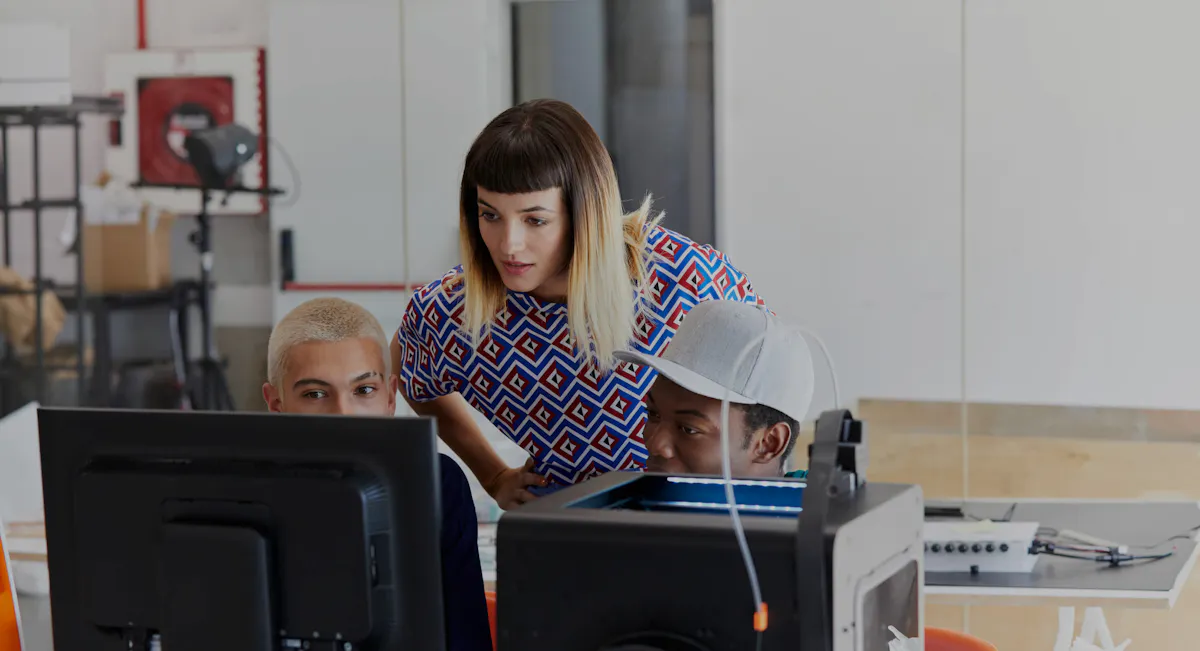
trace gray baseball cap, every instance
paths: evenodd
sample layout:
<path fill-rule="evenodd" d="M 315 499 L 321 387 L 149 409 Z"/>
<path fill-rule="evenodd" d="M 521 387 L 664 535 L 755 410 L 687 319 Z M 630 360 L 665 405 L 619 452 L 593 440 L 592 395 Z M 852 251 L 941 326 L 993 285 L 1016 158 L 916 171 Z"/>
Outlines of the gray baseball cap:
<path fill-rule="evenodd" d="M 699 395 L 719 400 L 724 398 L 728 388 L 730 402 L 740 404 L 763 404 L 779 411 L 798 421 L 805 420 L 813 397 L 815 380 L 812 356 L 803 334 L 762 307 L 748 303 L 724 300 L 708 300 L 698 304 L 686 315 L 662 357 L 627 350 L 614 353 L 618 360 L 648 366 L 681 387 Z M 735 372 L 734 367 L 745 346 L 761 337 L 747 352 Z"/>

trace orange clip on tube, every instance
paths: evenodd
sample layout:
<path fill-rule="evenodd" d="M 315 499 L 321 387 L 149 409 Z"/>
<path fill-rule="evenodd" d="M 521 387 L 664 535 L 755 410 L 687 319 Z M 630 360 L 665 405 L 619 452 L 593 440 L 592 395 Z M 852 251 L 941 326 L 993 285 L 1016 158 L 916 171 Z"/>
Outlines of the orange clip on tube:
<path fill-rule="evenodd" d="M 754 626 L 754 631 L 761 632 L 766 630 L 768 626 L 768 610 L 767 605 L 764 601 L 760 605 L 753 618 Z"/>

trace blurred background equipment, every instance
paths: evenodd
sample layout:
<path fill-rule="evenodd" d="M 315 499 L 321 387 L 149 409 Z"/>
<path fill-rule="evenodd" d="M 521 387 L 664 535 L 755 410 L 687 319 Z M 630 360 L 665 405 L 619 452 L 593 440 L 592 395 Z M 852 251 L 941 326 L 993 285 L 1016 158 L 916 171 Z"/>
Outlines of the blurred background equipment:
<path fill-rule="evenodd" d="M 212 276 L 215 256 L 212 247 L 212 228 L 209 207 L 211 197 L 221 195 L 220 205 L 225 205 L 234 197 L 256 196 L 266 208 L 272 195 L 282 194 L 281 190 L 264 187 L 247 187 L 239 181 L 241 170 L 255 160 L 259 153 L 258 146 L 263 138 L 242 125 L 229 124 L 189 132 L 183 143 L 189 163 L 194 169 L 199 185 L 177 184 L 157 184 L 140 181 L 133 186 L 140 189 L 199 190 L 199 208 L 195 215 L 197 228 L 188 237 L 200 256 L 200 273 L 196 297 L 201 319 L 201 357 L 197 362 L 195 374 L 185 371 L 181 396 L 184 408 L 231 411 L 236 409 L 224 368 L 225 364 L 217 352 L 213 331 Z"/>
<path fill-rule="evenodd" d="M 0 106 L 0 227 L 3 237 L 2 267 L 12 269 L 15 243 L 11 221 L 17 214 L 30 214 L 32 223 L 33 264 L 31 278 L 11 273 L 0 289 L 0 295 L 6 296 L 3 361 L 0 365 L 0 414 L 10 413 L 29 400 L 45 402 L 49 394 L 48 385 L 58 380 L 75 381 L 67 401 L 79 404 L 87 400 L 85 316 L 88 299 L 84 281 L 86 260 L 76 259 L 74 284 L 59 284 L 48 278 L 43 266 L 44 258 L 43 218 L 46 211 L 57 209 L 72 210 L 74 233 L 84 232 L 84 212 L 81 197 L 81 116 L 92 114 L 119 116 L 124 110 L 121 101 L 110 98 L 75 97 L 69 104 L 57 106 Z M 72 132 L 72 193 L 65 196 L 44 197 L 42 186 L 43 130 L 65 126 Z M 10 132 L 27 128 L 30 135 L 31 192 L 25 200 L 17 201 L 9 196 L 10 172 L 16 158 L 10 150 Z M 73 310 L 76 316 L 74 341 L 63 349 L 50 352 L 65 322 L 66 310 Z"/>
<path fill-rule="evenodd" d="M 130 179 L 141 185 L 140 196 L 158 206 L 184 215 L 195 213 L 200 179 L 185 143 L 191 133 L 237 123 L 246 126 L 258 135 L 257 153 L 239 167 L 239 185 L 262 188 L 268 184 L 265 97 L 266 67 L 263 48 L 233 48 L 184 50 L 154 49 L 111 54 L 105 59 L 106 92 L 122 97 L 135 108 L 113 125 L 106 153 L 106 168 L 117 177 Z M 263 196 L 240 194 L 214 205 L 204 205 L 207 214 L 260 214 L 269 209 Z"/>

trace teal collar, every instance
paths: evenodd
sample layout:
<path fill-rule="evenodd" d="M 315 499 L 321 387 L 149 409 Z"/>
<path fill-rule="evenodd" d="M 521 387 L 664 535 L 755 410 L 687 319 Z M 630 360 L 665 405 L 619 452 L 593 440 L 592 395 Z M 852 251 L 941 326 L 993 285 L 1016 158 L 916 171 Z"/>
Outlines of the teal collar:
<path fill-rule="evenodd" d="M 798 469 L 785 474 L 784 476 L 788 478 L 795 478 L 802 479 L 806 478 L 807 474 L 807 470 L 803 469 Z"/>

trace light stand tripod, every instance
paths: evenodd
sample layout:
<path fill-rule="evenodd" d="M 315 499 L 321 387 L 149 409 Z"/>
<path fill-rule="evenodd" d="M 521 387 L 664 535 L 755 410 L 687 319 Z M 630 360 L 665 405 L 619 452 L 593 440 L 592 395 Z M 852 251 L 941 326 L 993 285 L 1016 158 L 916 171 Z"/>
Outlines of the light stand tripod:
<path fill-rule="evenodd" d="M 214 255 L 212 248 L 212 228 L 208 205 L 213 193 L 223 193 L 226 199 L 232 194 L 255 194 L 266 197 L 283 194 L 282 190 L 271 188 L 248 188 L 240 186 L 216 188 L 140 182 L 132 185 L 139 188 L 161 188 L 183 190 L 199 190 L 201 203 L 196 217 L 197 227 L 189 236 L 189 242 L 196 247 L 200 258 L 200 276 L 195 298 L 201 316 L 201 356 L 195 366 L 187 362 L 187 342 L 179 342 L 184 359 L 177 365 L 185 369 L 181 394 L 181 406 L 185 409 L 224 411 L 234 411 L 236 407 L 225 375 L 224 366 L 218 355 L 213 334 L 213 303 L 212 299 Z"/>
<path fill-rule="evenodd" d="M 200 257 L 200 281 L 196 299 L 200 311 L 202 352 L 198 364 L 198 380 L 195 373 L 188 373 L 183 390 L 184 400 L 189 400 L 193 409 L 224 411 L 233 411 L 235 407 L 224 371 L 224 367 L 217 354 L 213 333 L 212 314 L 212 279 L 213 259 L 210 216 L 208 212 L 208 204 L 211 190 L 201 187 L 201 205 L 196 217 L 197 229 L 189 235 L 189 241 L 196 247 Z"/>

